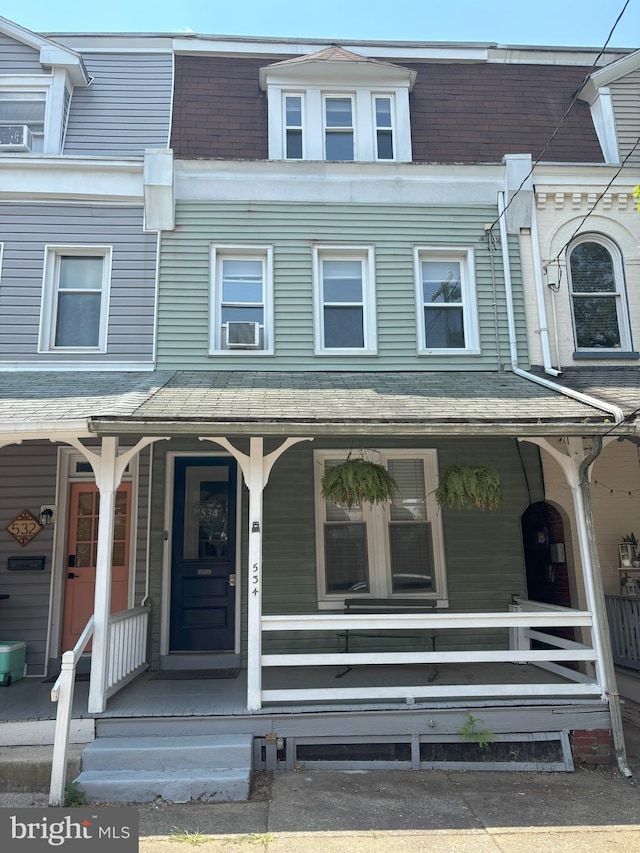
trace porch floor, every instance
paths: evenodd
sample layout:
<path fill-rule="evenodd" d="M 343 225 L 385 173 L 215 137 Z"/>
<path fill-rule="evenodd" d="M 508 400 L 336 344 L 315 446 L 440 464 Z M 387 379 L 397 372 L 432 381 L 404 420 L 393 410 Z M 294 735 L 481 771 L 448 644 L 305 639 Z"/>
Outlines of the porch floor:
<path fill-rule="evenodd" d="M 172 680 L 156 679 L 158 672 L 146 672 L 109 700 L 106 711 L 100 715 L 91 715 L 87 713 L 88 681 L 78 681 L 75 686 L 72 717 L 76 719 L 95 716 L 101 718 L 219 716 L 246 716 L 246 670 L 242 670 L 236 679 L 212 679 Z M 428 683 L 428 666 L 357 666 L 338 679 L 347 667 L 274 668 L 263 671 L 263 685 L 265 689 L 393 686 Z M 531 664 L 471 664 L 439 665 L 435 682 L 439 685 L 528 684 L 567 684 L 567 679 Z M 28 677 L 0 690 L 0 721 L 55 720 L 57 705 L 50 701 L 51 682 L 43 682 L 42 677 Z M 256 714 L 296 714 L 305 712 L 363 710 L 396 710 L 409 707 L 413 709 L 470 704 L 458 695 L 454 702 L 441 699 L 406 703 L 400 686 L 397 701 L 337 702 L 282 703 L 266 705 Z M 522 700 L 529 704 L 563 703 L 551 695 L 533 697 L 523 692 Z M 518 696 L 507 700 L 493 699 L 490 704 L 519 704 Z"/>

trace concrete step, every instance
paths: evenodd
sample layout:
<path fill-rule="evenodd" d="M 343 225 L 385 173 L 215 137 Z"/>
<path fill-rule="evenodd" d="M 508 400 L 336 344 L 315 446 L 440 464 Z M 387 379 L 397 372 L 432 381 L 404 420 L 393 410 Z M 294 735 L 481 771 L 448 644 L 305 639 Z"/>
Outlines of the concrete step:
<path fill-rule="evenodd" d="M 35 792 L 48 793 L 50 786 L 53 747 L 49 745 L 22 745 L 18 746 L 3 746 L 0 752 L 0 792 Z M 71 744 L 68 751 L 67 778 L 72 779 L 80 772 L 83 744 Z"/>
<path fill-rule="evenodd" d="M 247 800 L 250 789 L 252 758 L 252 736 L 248 734 L 234 735 L 208 735 L 117 737 L 98 738 L 86 747 L 82 755 L 82 771 L 76 780 L 90 802 L 151 802 L 159 797 L 168 802 L 185 802 L 196 800 L 212 802 Z"/>
<path fill-rule="evenodd" d="M 159 798 L 166 802 L 183 803 L 194 801 L 211 802 L 234 802 L 247 800 L 250 792 L 251 768 L 233 769 L 219 769 L 208 771 L 201 769 L 154 771 L 117 770 L 107 771 L 83 771 L 76 780 L 88 803 L 151 803 Z"/>

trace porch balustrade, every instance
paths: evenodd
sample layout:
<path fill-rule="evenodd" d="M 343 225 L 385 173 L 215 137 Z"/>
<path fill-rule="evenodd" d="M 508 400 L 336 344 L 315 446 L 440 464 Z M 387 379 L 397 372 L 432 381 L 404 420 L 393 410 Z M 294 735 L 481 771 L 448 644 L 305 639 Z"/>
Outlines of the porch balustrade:
<path fill-rule="evenodd" d="M 597 654 L 592 646 L 551 635 L 544 630 L 568 627 L 590 629 L 584 633 L 592 634 L 592 613 L 516 598 L 510 612 L 469 613 L 341 614 L 325 613 L 298 615 L 266 615 L 261 620 L 261 632 L 358 632 L 407 632 L 429 636 L 445 631 L 472 629 L 508 629 L 509 641 L 505 649 L 441 651 L 382 652 L 376 651 L 321 653 L 261 654 L 260 667 L 356 666 L 361 665 L 408 664 L 531 663 L 563 676 L 567 683 L 475 684 L 449 684 L 428 682 L 403 686 L 358 687 L 334 686 L 329 688 L 260 690 L 261 701 L 275 702 L 388 699 L 402 697 L 409 700 L 434 698 L 531 696 L 592 697 L 604 698 L 604 691 L 595 678 L 563 665 L 567 662 L 595 662 Z M 545 648 L 531 648 L 531 641 L 543 643 Z"/>
<path fill-rule="evenodd" d="M 640 597 L 634 596 L 626 596 L 608 595 L 605 596 L 614 663 L 631 669 L 640 670 Z"/>
<path fill-rule="evenodd" d="M 148 617 L 150 606 L 142 606 L 111 614 L 108 627 L 109 661 L 107 673 L 106 697 L 112 696 L 148 667 L 146 659 Z M 63 653 L 60 674 L 51 691 L 51 702 L 57 702 L 57 708 L 49 799 L 49 806 L 63 805 L 66 782 L 68 747 L 77 664 L 92 638 L 95 618 L 91 616 L 74 649 Z"/>

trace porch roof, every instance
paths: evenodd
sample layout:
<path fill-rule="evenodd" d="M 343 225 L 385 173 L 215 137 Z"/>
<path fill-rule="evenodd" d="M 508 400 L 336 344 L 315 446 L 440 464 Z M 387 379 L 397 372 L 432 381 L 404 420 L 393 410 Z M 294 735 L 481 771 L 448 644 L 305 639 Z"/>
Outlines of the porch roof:
<path fill-rule="evenodd" d="M 103 434 L 195 434 L 226 429 L 239 433 L 280 434 L 293 431 L 307 435 L 331 432 L 356 432 L 504 434 L 588 434 L 610 430 L 610 416 L 596 408 L 510 373 L 484 372 L 386 372 L 162 371 L 148 372 L 0 372 L 0 434 L 17 430 L 64 429 L 66 424 L 85 419 L 91 432 Z"/>
<path fill-rule="evenodd" d="M 617 363 L 613 366 L 581 367 L 564 368 L 562 375 L 555 380 L 557 383 L 590 395 L 611 404 L 619 406 L 627 416 L 633 415 L 640 406 L 640 369 L 637 364 L 630 366 L 624 366 Z"/>

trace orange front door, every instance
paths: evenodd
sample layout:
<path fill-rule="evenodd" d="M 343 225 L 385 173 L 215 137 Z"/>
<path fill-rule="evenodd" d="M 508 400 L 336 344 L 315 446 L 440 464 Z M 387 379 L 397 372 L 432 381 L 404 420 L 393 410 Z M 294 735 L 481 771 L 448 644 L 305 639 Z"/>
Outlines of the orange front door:
<path fill-rule="evenodd" d="M 99 491 L 94 483 L 72 483 L 70 488 L 69 521 L 66 556 L 63 629 L 61 653 L 73 648 L 93 612 L 96 568 L 99 504 Z M 112 553 L 112 574 L 111 613 L 127 609 L 128 599 L 131 490 L 131 483 L 122 483 L 118 490 L 115 503 L 114 539 Z"/>

